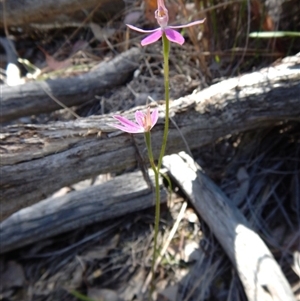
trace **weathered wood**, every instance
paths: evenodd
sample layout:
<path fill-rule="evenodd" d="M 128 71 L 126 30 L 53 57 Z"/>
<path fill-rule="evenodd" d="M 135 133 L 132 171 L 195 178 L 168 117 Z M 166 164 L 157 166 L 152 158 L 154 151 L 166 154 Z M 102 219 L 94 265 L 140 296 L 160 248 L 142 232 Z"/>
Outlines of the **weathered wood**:
<path fill-rule="evenodd" d="M 1 243 L 0 254 L 43 239 L 91 224 L 109 219 L 116 218 L 124 215 L 151 207 L 155 204 L 155 197 L 153 192 L 144 179 L 141 172 L 133 172 L 117 177 L 105 183 L 94 186 L 78 191 L 74 191 L 60 197 L 46 199 L 30 207 L 25 208 L 15 213 L 0 224 L 0 231 Z M 161 186 L 161 203 L 167 202 L 167 195 L 165 189 Z M 152 176 L 153 185 L 154 180 Z"/>
<path fill-rule="evenodd" d="M 179 186 L 187 196 L 200 216 L 208 225 L 213 233 L 216 237 L 236 269 L 242 282 L 249 301 L 295 301 L 295 298 L 289 285 L 278 264 L 269 250 L 257 233 L 252 230 L 248 222 L 242 214 L 216 185 L 200 171 L 193 159 L 185 154 L 180 154 L 181 156 L 175 154 L 173 155 L 164 157 L 163 164 L 168 170 L 171 177 L 177 182 Z"/>
<path fill-rule="evenodd" d="M 62 108 L 47 94 L 52 95 L 68 107 L 82 104 L 90 100 L 94 99 L 95 95 L 100 95 L 109 89 L 125 83 L 138 66 L 138 62 L 141 56 L 141 50 L 137 48 L 132 48 L 108 62 L 102 62 L 91 71 L 85 74 L 68 78 L 59 78 L 51 80 L 31 82 L 22 85 L 14 86 L 1 86 L 1 94 L 0 103 L 1 109 L 0 122 L 5 122 L 19 117 L 49 112 Z"/>
<path fill-rule="evenodd" d="M 131 135 L 116 131 L 108 124 L 114 121 L 110 116 L 93 116 L 93 117 L 67 122 L 59 122 L 47 125 L 26 125 L 2 127 L 1 132 L 1 164 L 0 171 L 2 175 L 0 190 L 1 196 L 0 203 L 2 211 L 2 220 L 14 212 L 47 197 L 52 193 L 60 188 L 102 173 L 113 172 L 120 172 L 137 166 L 136 143 L 143 158 L 147 161 L 143 135 Z M 273 125 L 277 122 L 288 120 L 300 120 L 300 55 L 293 58 L 292 62 L 283 61 L 279 66 L 270 68 L 219 83 L 201 92 L 174 101 L 171 106 L 171 115 L 183 134 L 189 147 L 193 149 L 200 147 L 226 135 Z M 167 148 L 167 154 L 187 149 L 178 130 L 171 124 Z M 163 112 L 160 112 L 159 124 L 152 129 L 152 141 L 155 157 L 160 148 L 163 127 L 162 122 Z M 133 118 L 133 111 L 124 113 L 128 117 Z"/>
<path fill-rule="evenodd" d="M 112 0 L 87 0 L 83 1 L 73 0 L 42 0 L 44 1 L 36 0 L 5 0 L 5 14 L 3 11 L 3 4 L 0 5 L 0 27 L 3 27 L 4 20 L 2 19 L 4 15 L 7 26 L 28 25 L 33 22 L 39 22 L 43 23 L 54 19 L 54 17 L 62 14 L 70 14 L 80 10 L 92 9 L 96 7 L 101 5 L 102 9 L 106 6 L 111 4 Z"/>

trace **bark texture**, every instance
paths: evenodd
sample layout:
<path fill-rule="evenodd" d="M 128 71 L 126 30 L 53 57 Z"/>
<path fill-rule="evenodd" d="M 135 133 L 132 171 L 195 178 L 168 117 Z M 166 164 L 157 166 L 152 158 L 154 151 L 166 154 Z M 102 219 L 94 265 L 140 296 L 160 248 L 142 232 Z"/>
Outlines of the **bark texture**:
<path fill-rule="evenodd" d="M 48 0 L 44 1 L 36 0 L 10 0 L 5 2 L 5 20 L 8 26 L 27 25 L 34 22 L 38 23 L 38 22 L 42 23 L 51 21 L 59 15 L 64 14 L 71 14 L 77 11 L 84 10 L 92 9 L 96 7 L 102 7 L 102 11 L 108 4 L 109 7 L 112 1 L 116 6 L 116 1 L 108 0 L 87 0 L 83 1 L 73 0 Z M 0 7 L 0 15 L 3 16 L 3 4 Z M 3 18 L 0 18 L 0 26 L 3 27 Z"/>
<path fill-rule="evenodd" d="M 154 206 L 155 201 L 153 192 L 144 179 L 141 172 L 133 172 L 117 177 L 105 183 L 97 185 L 78 191 L 74 191 L 60 197 L 46 199 L 30 207 L 25 208 L 17 212 L 1 223 L 0 224 L 0 231 L 1 243 L 0 254 L 4 253 L 40 240 L 94 223 L 99 222 L 118 217 Z M 167 195 L 165 190 L 161 187 L 161 202 L 164 203 L 167 199 Z"/>
<path fill-rule="evenodd" d="M 51 80 L 30 82 L 23 85 L 13 86 L 1 86 L 1 97 L 0 101 L 1 111 L 0 122 L 6 122 L 24 116 L 49 112 L 62 108 L 48 94 L 52 95 L 65 105 L 69 107 L 82 104 L 95 98 L 95 95 L 100 95 L 109 89 L 126 83 L 135 70 L 139 66 L 138 62 L 141 56 L 141 50 L 137 48 L 132 48 L 108 62 L 102 62 L 90 72 L 85 74 L 68 78 L 59 78 Z"/>
<path fill-rule="evenodd" d="M 248 222 L 242 214 L 218 187 L 199 170 L 196 164 L 191 157 L 183 153 L 179 155 L 176 154 L 163 158 L 163 164 L 169 171 L 170 176 L 177 182 L 203 220 L 207 223 L 213 233 L 216 237 L 236 269 L 242 282 L 249 301 L 296 301 L 289 284 L 272 254 L 265 244 L 256 232 L 252 230 Z"/>
<path fill-rule="evenodd" d="M 1 128 L 1 166 L 0 171 L 3 176 L 0 189 L 1 196 L 2 220 L 18 210 L 45 198 L 60 188 L 103 173 L 126 171 L 137 166 L 139 157 L 147 162 L 143 135 L 131 135 L 117 131 L 108 125 L 114 120 L 109 116 L 95 116 L 88 118 L 84 118 L 70 122 L 59 122 L 47 125 L 33 125 L 9 126 Z M 283 61 L 280 65 L 218 83 L 198 93 L 177 100 L 172 103 L 170 111 L 171 116 L 177 127 L 171 124 L 168 141 L 167 150 L 168 154 L 187 149 L 186 144 L 191 149 L 198 148 L 227 135 L 268 126 L 288 120 L 300 120 L 300 55 Z M 152 129 L 152 140 L 154 155 L 157 156 L 161 144 L 164 112 L 160 110 L 159 124 Z M 133 119 L 134 110 L 123 114 Z"/>

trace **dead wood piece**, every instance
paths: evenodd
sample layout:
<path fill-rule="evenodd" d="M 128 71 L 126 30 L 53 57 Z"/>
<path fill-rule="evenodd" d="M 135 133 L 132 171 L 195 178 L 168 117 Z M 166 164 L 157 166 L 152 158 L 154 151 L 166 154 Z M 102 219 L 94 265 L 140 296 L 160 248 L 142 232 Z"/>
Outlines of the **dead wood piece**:
<path fill-rule="evenodd" d="M 191 202 L 202 219 L 206 222 L 237 270 L 249 301 L 267 301 L 271 300 L 282 301 L 295 301 L 295 298 L 289 285 L 279 266 L 271 253 L 258 234 L 253 231 L 245 218 L 241 213 L 218 187 L 200 171 L 193 159 L 184 153 L 164 157 L 163 164 L 167 169 L 170 175 L 175 180 Z"/>
<path fill-rule="evenodd" d="M 46 238 L 95 223 L 119 217 L 131 213 L 148 208 L 153 206 L 155 202 L 152 189 L 148 186 L 143 177 L 141 172 L 133 172 L 115 178 L 105 183 L 87 188 L 79 191 L 74 191 L 60 197 L 46 199 L 30 207 L 25 208 L 15 213 L 0 224 L 0 228 L 1 244 L 0 253 L 4 253 L 40 240 Z M 166 202 L 167 196 L 165 189 L 161 188 L 161 199 L 162 203 Z M 153 186 L 155 180 L 152 178 Z"/>
<path fill-rule="evenodd" d="M 40 22 L 42 23 L 53 20 L 55 16 L 58 16 L 62 14 L 70 14 L 81 10 L 85 10 L 101 6 L 103 11 L 106 5 L 110 6 L 111 0 L 87 0 L 83 1 L 73 0 L 48 0 L 44 1 L 36 0 L 10 0 L 5 2 L 5 11 L 2 4 L 0 7 L 0 15 L 5 17 L 5 21 L 8 26 L 28 25 L 33 22 Z M 0 26 L 3 27 L 4 25 L 4 19 L 0 17 Z M 105 14 L 105 11 L 102 13 Z"/>
<path fill-rule="evenodd" d="M 62 187 L 70 185 L 90 177 L 109 172 L 119 172 L 133 168 L 138 164 L 139 155 L 148 163 L 143 135 L 130 135 L 116 131 L 108 124 L 114 122 L 111 116 L 95 116 L 68 122 L 58 122 L 47 125 L 21 125 L 3 127 L 0 131 L 1 174 L 6 175 L 2 179 L 0 187 L 1 198 L 0 200 L 2 220 L 14 212 L 47 197 L 52 193 Z M 295 56 L 277 66 L 218 83 L 200 92 L 184 97 L 173 102 L 170 113 L 179 128 L 181 133 L 171 124 L 167 147 L 167 153 L 172 153 L 187 149 L 181 136 L 182 132 L 190 149 L 195 149 L 212 142 L 227 135 L 270 126 L 286 120 L 300 120 L 300 56 Z M 156 159 L 160 149 L 162 138 L 164 113 L 160 109 L 160 118 L 157 126 L 152 129 L 152 144 Z M 134 121 L 134 109 L 123 114 Z"/>
<path fill-rule="evenodd" d="M 100 95 L 109 89 L 125 83 L 133 72 L 138 66 L 138 62 L 141 54 L 141 50 L 137 48 L 132 48 L 108 62 L 102 62 L 92 71 L 85 74 L 69 78 L 60 78 L 51 80 L 32 82 L 12 87 L 6 86 L 1 86 L 1 97 L 0 101 L 1 111 L 0 122 L 4 122 L 12 120 L 19 117 L 49 112 L 62 108 L 47 94 L 52 95 L 65 105 L 69 107 L 81 104 L 94 99 L 95 95 Z"/>

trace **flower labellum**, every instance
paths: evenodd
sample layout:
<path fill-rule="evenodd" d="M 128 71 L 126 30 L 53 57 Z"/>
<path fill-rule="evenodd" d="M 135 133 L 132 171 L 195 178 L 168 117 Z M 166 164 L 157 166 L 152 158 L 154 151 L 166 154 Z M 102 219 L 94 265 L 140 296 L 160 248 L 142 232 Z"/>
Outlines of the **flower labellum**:
<path fill-rule="evenodd" d="M 140 133 L 149 132 L 157 122 L 158 118 L 158 109 L 154 109 L 152 113 L 150 115 L 150 109 L 148 106 L 147 113 L 145 114 L 140 111 L 136 111 L 135 114 L 136 123 L 131 121 L 128 119 L 119 115 L 115 115 L 112 117 L 120 122 L 120 124 L 112 124 L 112 126 L 121 130 L 128 133 Z"/>
<path fill-rule="evenodd" d="M 183 36 L 178 32 L 173 29 L 179 29 L 201 24 L 205 21 L 205 19 L 192 22 L 184 25 L 172 26 L 168 26 L 169 17 L 168 15 L 168 11 L 165 6 L 164 0 L 157 0 L 158 9 L 155 12 L 155 17 L 160 27 L 153 30 L 145 30 L 141 29 L 129 24 L 125 24 L 130 28 L 141 33 L 150 33 L 146 38 L 141 41 L 141 45 L 144 46 L 151 44 L 157 41 L 161 38 L 164 33 L 168 40 L 175 43 L 182 45 L 185 40 Z"/>

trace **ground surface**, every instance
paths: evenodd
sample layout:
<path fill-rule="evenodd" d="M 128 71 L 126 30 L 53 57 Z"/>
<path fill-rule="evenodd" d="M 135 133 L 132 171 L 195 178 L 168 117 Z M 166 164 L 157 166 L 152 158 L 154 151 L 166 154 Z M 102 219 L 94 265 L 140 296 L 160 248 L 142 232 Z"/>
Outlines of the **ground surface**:
<path fill-rule="evenodd" d="M 1 284 L 0 300 L 34 300 L 38 301 L 63 300 L 84 300 L 86 295 L 95 300 L 148 300 L 149 293 L 140 293 L 150 269 L 153 243 L 153 228 L 154 210 L 150 209 L 114 220 L 84 228 L 39 242 L 2 256 L 0 260 Z M 300 296 L 300 128 L 298 123 L 282 123 L 271 128 L 227 137 L 193 153 L 194 157 L 211 179 L 217 183 L 236 204 L 265 241 L 280 264 L 288 279 L 298 300 Z M 156 286 L 154 297 L 158 300 L 246 300 L 242 286 L 228 259 L 208 228 L 189 205 L 185 208 L 186 199 L 175 186 L 171 201 L 162 207 L 159 244 L 163 246 L 178 216 L 179 211 L 184 207 L 184 215 L 161 263 L 156 272 Z M 123 24 L 124 18 L 142 27 L 154 28 L 151 14 L 143 18 L 141 7 L 134 3 L 126 3 L 126 10 L 120 12 L 120 16 L 101 27 L 89 26 L 45 29 L 40 24 L 34 31 L 26 29 L 21 32 L 12 32 L 16 37 L 16 47 L 20 56 L 38 68 L 39 74 L 35 80 L 46 78 L 72 76 L 88 71 L 100 61 L 107 60 L 134 45 L 139 45 L 140 36 L 127 30 Z M 284 41 L 247 41 L 235 32 L 230 31 L 232 24 L 222 34 L 226 37 L 218 39 L 211 22 L 212 15 L 207 15 L 208 27 L 201 40 L 192 32 L 185 32 L 186 42 L 183 48 L 172 44 L 170 78 L 171 98 L 175 99 L 193 92 L 229 76 L 266 66 L 282 56 L 295 52 L 297 40 L 288 40 L 289 48 Z M 134 77 L 124 86 L 113 89 L 83 105 L 72 109 L 82 117 L 125 110 L 152 100 L 161 101 L 164 97 L 161 48 L 159 43 L 145 48 L 144 59 Z M 14 123 L 47 123 L 59 120 L 68 120 L 75 118 L 63 109 L 52 113 L 21 118 Z M 185 9 L 181 14 L 172 5 L 169 12 L 186 20 Z M 75 185 L 70 189 L 81 189 L 93 183 L 89 180 Z M 226 12 L 216 11 L 224 16 L 217 25 L 221 28 L 227 20 Z M 233 47 L 231 34 L 237 38 L 234 54 L 230 51 Z M 237 19 L 238 29 L 242 31 L 248 27 Z M 27 73 L 29 66 L 27 62 L 21 67 L 23 76 Z M 106 181 L 111 175 L 99 175 L 98 181 Z M 288 17 L 286 9 L 282 26 L 291 30 L 285 22 Z M 256 10 L 252 8 L 253 18 L 251 26 L 255 27 Z M 207 34 L 213 34 L 215 39 L 208 39 Z M 296 17 L 294 24 L 300 27 Z M 202 68 L 204 59 L 206 68 Z M 286 1 L 287 6 L 293 1 Z M 260 47 L 254 48 L 255 42 Z M 5 69 L 5 58 L 2 62 Z"/>

